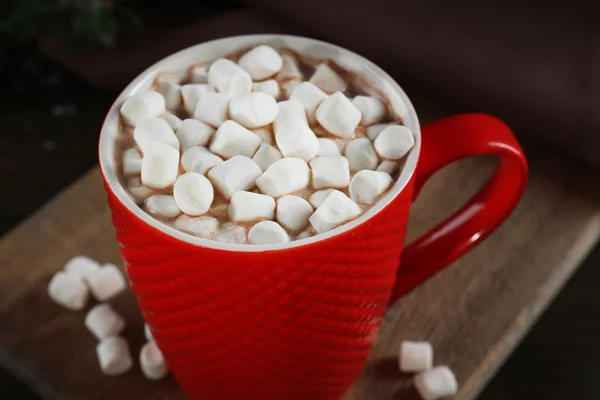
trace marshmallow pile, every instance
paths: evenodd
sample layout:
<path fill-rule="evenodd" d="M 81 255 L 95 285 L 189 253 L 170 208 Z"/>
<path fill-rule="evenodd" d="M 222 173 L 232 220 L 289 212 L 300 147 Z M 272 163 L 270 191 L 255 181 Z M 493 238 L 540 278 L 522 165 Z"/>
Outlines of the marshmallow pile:
<path fill-rule="evenodd" d="M 340 69 L 327 63 L 312 64 L 312 75 L 304 76 L 299 60 L 287 50 L 279 51 L 267 45 L 259 45 L 242 54 L 237 60 L 221 58 L 211 63 L 189 67 L 187 75 L 162 73 L 157 76 L 152 90 L 134 95 L 123 103 L 120 110 L 125 132 L 132 132 L 131 147 L 122 149 L 120 169 L 126 188 L 132 197 L 148 213 L 175 228 L 193 235 L 222 242 L 244 244 L 278 244 L 327 232 L 359 216 L 374 204 L 393 185 L 400 163 L 415 144 L 413 133 L 398 122 L 390 122 L 392 114 L 380 97 L 361 94 L 351 97 L 352 83 L 335 71 Z"/>

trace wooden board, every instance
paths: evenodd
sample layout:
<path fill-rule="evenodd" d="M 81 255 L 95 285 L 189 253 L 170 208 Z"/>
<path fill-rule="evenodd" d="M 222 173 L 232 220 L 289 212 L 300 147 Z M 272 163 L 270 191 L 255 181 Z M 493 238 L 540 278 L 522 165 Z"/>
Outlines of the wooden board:
<path fill-rule="evenodd" d="M 460 392 L 456 399 L 472 399 L 503 361 L 596 242 L 600 234 L 600 197 L 591 190 L 594 174 L 583 167 L 572 166 L 548 154 L 530 149 L 531 180 L 524 199 L 510 219 L 480 247 L 410 294 L 390 310 L 363 374 L 344 398 L 348 400 L 414 399 L 417 395 L 410 386 L 410 377 L 397 373 L 396 351 L 402 339 L 426 339 L 434 342 L 436 363 L 450 365 L 456 373 L 460 384 Z M 98 170 L 94 169 L 6 236 L 0 242 L 0 363 L 24 379 L 46 399 L 177 399 L 185 398 L 172 378 L 157 382 L 145 381 L 137 366 L 124 376 L 111 378 L 101 376 L 95 356 L 95 340 L 83 327 L 84 312 L 69 312 L 53 304 L 45 292 L 50 276 L 75 254 L 85 254 L 104 262 L 119 262 L 119 256 Z M 495 161 L 487 157 L 462 161 L 443 170 L 430 181 L 413 207 L 409 230 L 410 238 L 425 230 L 466 200 L 492 172 Z M 125 334 L 136 355 L 144 341 L 141 317 L 132 295 L 127 293 L 112 303 L 129 320 Z"/>

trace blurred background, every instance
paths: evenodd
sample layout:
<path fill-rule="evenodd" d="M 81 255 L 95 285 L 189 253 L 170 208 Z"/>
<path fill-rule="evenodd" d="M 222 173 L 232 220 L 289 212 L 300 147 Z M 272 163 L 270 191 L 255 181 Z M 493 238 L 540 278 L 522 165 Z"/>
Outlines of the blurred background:
<path fill-rule="evenodd" d="M 600 36 L 595 1 L 480 1 L 448 2 L 441 0 L 314 0 L 292 1 L 268 0 L 159 1 L 93 0 L 1 0 L 0 5 L 0 89 L 2 106 L 0 114 L 0 176 L 4 185 L 19 194 L 18 199 L 5 195 L 0 197 L 0 232 L 5 233 L 95 164 L 97 136 L 106 110 L 122 88 L 143 69 L 170 53 L 209 39 L 238 34 L 274 32 L 311 36 L 344 46 L 373 60 L 395 77 L 411 97 L 429 98 L 460 111 L 481 111 L 497 115 L 512 126 L 520 140 L 560 154 L 565 163 L 578 163 L 600 168 Z M 483 393 L 481 400 L 512 399 L 599 399 L 600 393 L 596 380 L 600 373 L 600 301 L 596 287 L 600 273 L 600 250 L 595 250 Z M 38 399 L 8 371 L 0 370 L 0 399 Z M 600 179 L 589 184 L 600 185 Z"/>

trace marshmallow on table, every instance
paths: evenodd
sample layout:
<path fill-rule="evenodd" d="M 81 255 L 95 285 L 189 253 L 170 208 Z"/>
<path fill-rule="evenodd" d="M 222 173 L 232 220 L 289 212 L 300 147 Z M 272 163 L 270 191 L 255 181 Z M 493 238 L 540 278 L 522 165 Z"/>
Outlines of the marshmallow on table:
<path fill-rule="evenodd" d="M 282 54 L 282 65 L 281 69 L 275 78 L 279 81 L 286 81 L 291 79 L 296 80 L 303 80 L 303 75 L 295 58 L 295 57 L 289 54 Z"/>
<path fill-rule="evenodd" d="M 344 188 L 348 186 L 350 181 L 350 172 L 348 160 L 346 157 L 340 156 L 324 156 L 315 158 L 309 162 L 312 172 L 312 176 L 313 178 L 312 185 L 314 189 L 329 188 Z"/>
<path fill-rule="evenodd" d="M 158 118 L 149 118 L 141 121 L 137 124 L 134 130 L 133 136 L 136 143 L 143 153 L 145 154 L 149 145 L 156 142 L 165 143 L 178 150 L 180 146 L 179 141 L 172 129 L 164 119 Z"/>
<path fill-rule="evenodd" d="M 149 325 L 145 323 L 144 326 L 144 335 L 147 340 L 150 341 L 154 340 L 151 330 Z"/>
<path fill-rule="evenodd" d="M 361 119 L 361 113 L 351 101 L 341 92 L 336 92 L 321 102 L 316 111 L 316 118 L 321 125 L 329 132 L 334 135 L 343 138 L 350 138 L 354 135 L 354 131 L 358 125 Z"/>
<path fill-rule="evenodd" d="M 206 146 L 210 140 L 215 131 L 215 129 L 203 122 L 193 119 L 185 119 L 180 125 L 176 132 L 176 135 L 179 141 L 181 148 L 181 152 L 193 146 Z"/>
<path fill-rule="evenodd" d="M 319 148 L 319 142 L 313 131 L 310 129 L 304 109 L 300 103 L 296 101 L 285 101 L 278 103 L 279 107 L 279 111 L 273 125 L 274 127 L 275 139 L 280 151 L 284 157 L 297 157 L 305 161 L 307 161 L 315 157 Z"/>
<path fill-rule="evenodd" d="M 261 169 L 263 172 L 267 170 L 270 165 L 279 160 L 283 158 L 281 154 L 278 149 L 263 142 L 252 159 Z"/>
<path fill-rule="evenodd" d="M 256 82 L 252 84 L 252 88 L 253 92 L 261 92 L 269 95 L 276 99 L 280 96 L 280 88 L 278 82 L 275 80 L 271 79 L 261 82 Z"/>
<path fill-rule="evenodd" d="M 308 165 L 302 160 L 298 158 L 284 158 L 274 163 L 261 175 L 256 180 L 256 184 L 262 192 L 271 196 L 277 197 L 303 189 L 308 186 L 310 179 L 310 171 Z"/>
<path fill-rule="evenodd" d="M 340 151 L 337 145 L 333 140 L 325 138 L 318 138 L 319 145 L 319 149 L 316 156 L 340 156 Z"/>
<path fill-rule="evenodd" d="M 148 145 L 142 161 L 141 178 L 142 183 L 147 186 L 153 188 L 165 188 L 175 183 L 178 174 L 179 166 L 179 151 L 167 144 L 159 142 L 153 142 Z"/>
<path fill-rule="evenodd" d="M 263 221 L 254 225 L 250 230 L 248 234 L 248 242 L 251 244 L 261 245 L 262 244 L 280 244 L 289 242 L 289 235 L 278 223 L 271 221 Z"/>
<path fill-rule="evenodd" d="M 288 229 L 296 231 L 304 228 L 308 225 L 310 216 L 313 212 L 312 206 L 304 199 L 300 197 L 291 195 L 287 195 L 277 199 L 277 209 L 276 218 L 277 222 Z"/>
<path fill-rule="evenodd" d="M 181 103 L 181 85 L 175 83 L 168 80 L 160 79 L 157 84 L 157 91 L 163 95 L 165 101 L 165 105 L 167 109 L 172 110 L 177 110 Z"/>
<path fill-rule="evenodd" d="M 265 45 L 260 45 L 249 51 L 240 57 L 238 64 L 241 67 L 251 75 L 252 79 L 258 81 L 263 80 L 274 75 L 280 71 L 283 64 L 283 60 L 280 54 L 272 47 Z"/>
<path fill-rule="evenodd" d="M 370 96 L 359 96 L 354 97 L 352 103 L 358 108 L 362 115 L 362 118 L 360 124 L 366 126 L 374 124 L 378 122 L 385 117 L 386 111 L 386 107 L 384 103 L 377 98 Z"/>
<path fill-rule="evenodd" d="M 229 95 L 221 93 L 207 93 L 198 100 L 193 117 L 214 127 L 218 127 L 227 120 L 230 97 Z"/>
<path fill-rule="evenodd" d="M 190 115 L 193 115 L 196 109 L 199 100 L 209 93 L 214 93 L 216 90 L 214 86 L 210 84 L 187 84 L 182 86 L 181 90 L 181 94 L 186 112 Z"/>
<path fill-rule="evenodd" d="M 347 89 L 348 85 L 333 69 L 326 64 L 320 64 L 316 69 L 309 81 L 311 83 L 315 85 L 325 92 L 330 94 L 338 91 L 343 92 Z"/>
<path fill-rule="evenodd" d="M 320 103 L 328 97 L 328 95 L 312 83 L 308 82 L 303 82 L 294 87 L 289 98 L 291 100 L 297 101 L 302 105 L 306 112 L 309 124 L 314 125 L 316 122 L 316 110 Z"/>
<path fill-rule="evenodd" d="M 123 337 L 113 336 L 102 340 L 96 347 L 96 352 L 102 372 L 107 375 L 119 375 L 125 373 L 132 367 L 133 363 L 130 353 L 129 346 L 127 342 Z"/>
<path fill-rule="evenodd" d="M 424 400 L 435 400 L 454 395 L 458 393 L 458 384 L 455 376 L 451 370 L 446 366 L 438 366 L 434 368 L 417 374 L 414 379 L 414 384 L 417 391 Z"/>
<path fill-rule="evenodd" d="M 277 115 L 278 111 L 278 106 L 276 100 L 271 96 L 267 94 L 259 92 L 254 92 L 232 98 L 229 104 L 229 112 L 230 118 L 246 128 L 251 129 L 258 128 L 272 123 Z"/>
<path fill-rule="evenodd" d="M 173 196 L 175 201 L 181 210 L 187 215 L 196 216 L 202 215 L 208 211 L 214 199 L 214 190 L 212 185 L 208 178 L 201 174 L 196 172 L 187 172 L 178 178 L 174 185 L 173 192 Z"/>
<path fill-rule="evenodd" d="M 328 189 L 324 190 L 318 191 L 312 194 L 309 199 L 310 204 L 316 209 L 320 206 L 334 189 Z"/>
<path fill-rule="evenodd" d="M 370 170 L 374 170 L 377 168 L 379 160 L 370 140 L 365 138 L 351 140 L 346 146 L 345 151 L 345 155 L 349 162 L 350 168 L 353 171 Z"/>
<path fill-rule="evenodd" d="M 333 229 L 350 220 L 360 215 L 362 211 L 360 207 L 343 193 L 337 190 L 333 190 L 329 195 L 310 217 L 309 220 L 312 226 L 316 231 L 318 233 L 323 233 Z"/>
<path fill-rule="evenodd" d="M 433 349 L 431 343 L 423 341 L 419 342 L 411 341 L 402 341 L 399 353 L 399 366 L 401 371 L 409 373 L 420 372 L 433 368 Z"/>
<path fill-rule="evenodd" d="M 244 228 L 235 224 L 231 223 L 224 223 L 219 229 L 215 238 L 216 241 L 224 243 L 238 244 L 242 244 L 246 242 L 246 232 Z"/>
<path fill-rule="evenodd" d="M 274 145 L 273 134 L 270 127 L 261 127 L 261 128 L 253 129 L 252 132 L 259 136 L 263 142 L 269 145 Z"/>
<path fill-rule="evenodd" d="M 382 172 L 366 170 L 362 170 L 354 175 L 350 182 L 349 189 L 350 195 L 353 201 L 360 204 L 370 204 L 382 193 L 392 185 L 393 180 L 389 174 Z"/>
<path fill-rule="evenodd" d="M 166 107 L 164 97 L 159 93 L 152 91 L 148 91 L 133 96 L 126 100 L 121 107 L 120 113 L 125 123 L 134 127 L 142 120 L 148 118 L 157 117 L 165 112 Z"/>
<path fill-rule="evenodd" d="M 395 161 L 385 160 L 381 162 L 381 164 L 377 167 L 376 171 L 385 172 L 391 175 L 399 168 L 398 162 Z"/>
<path fill-rule="evenodd" d="M 377 124 L 369 126 L 366 131 L 367 133 L 368 138 L 372 141 L 374 141 L 377 137 L 385 128 L 398 125 L 397 123 L 387 123 L 383 124 Z"/>
<path fill-rule="evenodd" d="M 173 196 L 169 195 L 156 194 L 147 198 L 145 202 L 144 209 L 152 215 L 161 217 L 166 218 L 173 218 L 181 214 L 181 210 L 177 204 Z"/>
<path fill-rule="evenodd" d="M 192 83 L 207 83 L 208 81 L 208 65 L 196 65 L 192 67 L 191 66 L 189 73 L 189 77 Z"/>
<path fill-rule="evenodd" d="M 64 267 L 64 271 L 70 275 L 73 276 L 79 277 L 80 279 L 84 279 L 86 275 L 99 269 L 100 265 L 97 261 L 85 256 L 76 256 L 67 261 Z"/>
<path fill-rule="evenodd" d="M 208 177 L 214 186 L 226 199 L 230 199 L 237 190 L 248 190 L 254 186 L 255 182 L 262 172 L 259 166 L 249 158 L 245 156 L 235 156 L 213 167 L 208 173 Z"/>
<path fill-rule="evenodd" d="M 186 149 L 181 158 L 181 164 L 186 172 L 196 172 L 204 175 L 209 170 L 218 164 L 222 163 L 223 161 L 220 157 L 214 154 L 205 147 L 197 146 Z"/>
<path fill-rule="evenodd" d="M 143 201 L 153 193 L 151 188 L 149 188 L 143 185 L 140 177 L 132 177 L 128 182 L 126 186 L 128 191 L 134 200 L 138 201 Z"/>
<path fill-rule="evenodd" d="M 182 122 L 182 120 L 174 114 L 166 112 L 162 114 L 158 117 L 166 121 L 173 131 L 175 131 L 178 129 Z"/>
<path fill-rule="evenodd" d="M 210 145 L 209 149 L 214 153 L 224 158 L 230 158 L 239 155 L 252 157 L 255 153 L 263 141 L 256 134 L 232 120 L 227 120 L 217 130 Z"/>
<path fill-rule="evenodd" d="M 191 217 L 184 214 L 176 219 L 174 224 L 175 228 L 184 232 L 203 238 L 211 238 L 218 231 L 218 221 L 216 218 L 203 216 L 204 217 Z"/>
<path fill-rule="evenodd" d="M 374 142 L 374 147 L 378 154 L 387 159 L 397 160 L 404 157 L 415 144 L 415 140 L 411 131 L 403 126 L 398 125 L 385 128 L 377 137 Z"/>
<path fill-rule="evenodd" d="M 275 204 L 275 200 L 270 196 L 241 190 L 234 193 L 229 206 L 229 216 L 232 221 L 239 222 L 244 222 L 253 221 L 259 219 L 263 219 L 272 220 L 274 216 Z"/>
<path fill-rule="evenodd" d="M 145 377 L 152 380 L 159 380 L 165 377 L 168 372 L 168 368 L 163 356 L 155 341 L 151 340 L 146 343 L 142 348 L 140 352 L 140 363 L 141 369 Z"/>
<path fill-rule="evenodd" d="M 85 280 L 88 284 L 94 297 L 99 301 L 106 301 L 116 296 L 126 289 L 126 282 L 124 277 L 120 270 L 113 264 L 107 263 L 99 269 L 91 273 L 86 275 Z"/>
<path fill-rule="evenodd" d="M 281 86 L 284 92 L 286 97 L 289 99 L 295 88 L 303 82 L 300 80 L 292 79 L 281 84 Z"/>
<path fill-rule="evenodd" d="M 61 271 L 57 271 L 54 275 L 48 285 L 48 293 L 51 299 L 56 303 L 70 310 L 80 310 L 84 308 L 87 302 L 89 295 L 89 289 L 78 275 Z"/>
<path fill-rule="evenodd" d="M 227 59 L 222 58 L 213 62 L 210 67 L 208 73 L 208 82 L 216 88 L 218 92 L 226 94 L 232 97 L 248 93 L 252 91 L 252 79 L 249 73 L 232 61 Z"/>
<path fill-rule="evenodd" d="M 125 327 L 125 320 L 108 304 L 99 304 L 90 309 L 85 318 L 84 324 L 88 329 L 98 340 L 102 340 L 112 336 L 116 336 L 120 334 Z"/>

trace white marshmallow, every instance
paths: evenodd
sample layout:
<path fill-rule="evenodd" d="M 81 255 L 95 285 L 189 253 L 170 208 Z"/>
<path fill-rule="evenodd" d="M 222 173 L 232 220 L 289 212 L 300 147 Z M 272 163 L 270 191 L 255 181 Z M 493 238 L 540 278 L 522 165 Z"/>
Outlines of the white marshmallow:
<path fill-rule="evenodd" d="M 263 141 L 256 134 L 242 126 L 236 122 L 231 120 L 227 120 L 218 128 L 210 145 L 210 150 L 224 158 L 230 158 L 237 155 L 242 155 L 248 157 L 252 157 Z"/>
<path fill-rule="evenodd" d="M 262 172 L 259 166 L 249 158 L 244 156 L 235 156 L 230 159 L 213 167 L 208 173 L 208 177 L 214 186 L 226 199 L 230 199 L 237 190 L 248 190 L 254 186 L 255 182 Z"/>
<path fill-rule="evenodd" d="M 191 68 L 189 73 L 190 79 L 193 83 L 208 83 L 208 65 L 196 65 L 192 67 Z"/>
<path fill-rule="evenodd" d="M 104 265 L 99 269 L 85 276 L 85 280 L 88 284 L 94 297 L 99 301 L 106 301 L 114 297 L 124 291 L 127 285 L 124 277 L 120 270 L 113 264 L 109 263 Z"/>
<path fill-rule="evenodd" d="M 275 222 L 271 221 L 262 221 L 253 226 L 248 233 L 248 243 L 258 245 L 265 244 L 280 244 L 289 242 L 289 236 L 285 229 Z"/>
<path fill-rule="evenodd" d="M 133 96 L 126 100 L 121 107 L 120 112 L 123 119 L 126 124 L 135 127 L 141 120 L 154 117 L 157 117 L 165 112 L 166 107 L 164 97 L 159 93 L 152 91 L 148 91 Z"/>
<path fill-rule="evenodd" d="M 242 244 L 246 243 L 246 232 L 244 228 L 235 224 L 231 223 L 224 223 L 219 229 L 217 234 L 215 238 L 216 241 L 224 243 L 238 244 Z"/>
<path fill-rule="evenodd" d="M 340 151 L 337 145 L 333 140 L 325 138 L 319 138 L 319 148 L 317 156 L 340 156 Z"/>
<path fill-rule="evenodd" d="M 313 126 L 316 122 L 316 110 L 320 103 L 328 97 L 328 95 L 312 83 L 308 82 L 302 82 L 294 88 L 288 99 L 300 102 L 307 114 L 308 122 Z"/>
<path fill-rule="evenodd" d="M 50 281 L 48 287 L 48 293 L 51 299 L 56 303 L 70 310 L 80 310 L 84 308 L 87 302 L 89 295 L 89 289 L 78 275 L 61 271 L 57 271 Z"/>
<path fill-rule="evenodd" d="M 244 222 L 253 221 L 259 219 L 263 219 L 272 220 L 274 216 L 275 205 L 275 201 L 271 196 L 245 191 L 236 191 L 232 197 L 229 207 L 229 216 L 232 221 L 239 222 Z"/>
<path fill-rule="evenodd" d="M 342 92 L 336 92 L 323 101 L 318 107 L 316 113 L 316 117 L 318 121 L 329 133 L 342 138 L 350 138 L 354 135 L 354 131 L 361 119 L 361 113 Z"/>
<path fill-rule="evenodd" d="M 360 215 L 362 211 L 357 204 L 340 191 L 334 190 L 323 202 L 311 216 L 309 219 L 310 223 L 317 233 L 323 233 L 333 229 Z"/>
<path fill-rule="evenodd" d="M 310 171 L 306 162 L 298 158 L 284 158 L 274 163 L 260 176 L 256 179 L 256 183 L 259 189 L 264 193 L 274 197 L 277 197 L 303 189 L 308 186 L 310 179 Z"/>
<path fill-rule="evenodd" d="M 349 190 L 352 200 L 360 204 L 370 204 L 382 193 L 392 185 L 393 181 L 390 175 L 384 172 L 380 172 L 367 170 L 363 170 L 354 175 L 350 183 Z"/>
<path fill-rule="evenodd" d="M 386 107 L 384 103 L 379 99 L 371 96 L 362 96 L 358 95 L 360 96 L 355 96 L 352 102 L 362 114 L 362 118 L 360 124 L 364 126 L 368 126 L 374 124 L 378 122 L 385 117 L 386 111 Z"/>
<path fill-rule="evenodd" d="M 276 100 L 271 96 L 267 94 L 259 92 L 253 92 L 233 98 L 229 103 L 229 112 L 231 119 L 237 122 L 248 129 L 258 128 L 272 123 L 277 115 L 278 111 L 278 106 Z"/>
<path fill-rule="evenodd" d="M 277 201 L 277 209 L 276 218 L 277 222 L 288 229 L 295 231 L 305 228 L 309 222 L 309 218 L 313 212 L 312 206 L 304 199 L 300 197 L 291 195 L 281 197 Z"/>
<path fill-rule="evenodd" d="M 136 148 L 132 148 L 127 150 L 123 154 L 122 169 L 124 175 L 135 175 L 141 173 L 142 161 L 142 157 Z"/>
<path fill-rule="evenodd" d="M 213 62 L 208 71 L 208 82 L 216 87 L 217 91 L 228 95 L 232 97 L 244 94 L 251 92 L 252 86 L 252 79 L 249 73 L 230 60 L 222 58 Z"/>
<path fill-rule="evenodd" d="M 399 353 L 399 367 L 402 372 L 411 373 L 419 372 L 431 369 L 433 366 L 433 349 L 431 343 L 423 341 L 419 342 L 411 341 L 402 341 Z"/>
<path fill-rule="evenodd" d="M 262 127 L 257 129 L 253 129 L 252 132 L 259 136 L 263 142 L 269 145 L 273 145 L 274 144 L 273 135 L 272 131 L 270 127 Z"/>
<path fill-rule="evenodd" d="M 318 87 L 325 92 L 330 94 L 338 91 L 343 92 L 347 89 L 347 83 L 330 67 L 326 64 L 320 64 L 316 69 L 309 81 Z"/>
<path fill-rule="evenodd" d="M 181 85 L 171 81 L 167 80 L 159 80 L 157 84 L 157 91 L 163 95 L 165 101 L 165 105 L 168 110 L 177 110 L 181 104 Z"/>
<path fill-rule="evenodd" d="M 138 201 L 143 201 L 152 194 L 152 189 L 147 187 L 142 184 L 140 177 L 134 177 L 129 180 L 127 184 L 127 189 L 130 194 L 134 200 Z"/>
<path fill-rule="evenodd" d="M 179 127 L 181 125 L 182 121 L 179 117 L 174 114 L 166 112 L 166 113 L 161 114 L 159 118 L 160 118 L 166 121 L 173 131 L 176 131 Z"/>
<path fill-rule="evenodd" d="M 204 147 L 197 146 L 186 149 L 181 158 L 181 164 L 186 172 L 196 172 L 204 175 L 213 167 L 223 162 L 222 159 Z"/>
<path fill-rule="evenodd" d="M 258 81 L 263 80 L 274 75 L 280 71 L 283 64 L 283 60 L 280 54 L 272 47 L 265 45 L 260 45 L 249 51 L 239 59 L 238 64 L 241 67 L 251 75 L 252 79 Z"/>
<path fill-rule="evenodd" d="M 159 142 L 152 142 L 147 148 L 144 154 L 142 163 L 141 178 L 142 183 L 147 186 L 153 188 L 165 188 L 173 184 L 177 177 L 179 165 L 179 151 L 169 145 Z"/>
<path fill-rule="evenodd" d="M 370 140 L 365 138 L 351 140 L 346 146 L 345 151 L 345 155 L 349 162 L 350 168 L 353 171 L 370 170 L 374 170 L 377 168 L 379 160 Z"/>
<path fill-rule="evenodd" d="M 160 118 L 149 118 L 143 120 L 138 123 L 134 130 L 133 136 L 136 143 L 144 155 L 145 154 L 149 145 L 158 142 L 167 144 L 175 149 L 179 150 L 179 140 L 167 122 Z"/>
<path fill-rule="evenodd" d="M 387 159 L 397 160 L 404 157 L 415 144 L 415 140 L 411 131 L 403 126 L 397 125 L 395 126 L 387 127 L 378 135 L 374 142 L 374 147 L 379 155 Z"/>
<path fill-rule="evenodd" d="M 133 363 L 130 353 L 128 343 L 124 338 L 112 336 L 103 340 L 97 345 L 96 350 L 97 355 L 102 372 L 107 375 L 119 375 L 125 373 L 132 367 Z"/>
<path fill-rule="evenodd" d="M 286 81 L 291 79 L 298 80 L 303 80 L 303 75 L 295 58 L 295 57 L 289 54 L 282 54 L 282 65 L 281 69 L 275 78 L 279 81 Z"/>
<path fill-rule="evenodd" d="M 271 79 L 261 82 L 256 82 L 252 84 L 252 88 L 253 92 L 260 92 L 265 93 L 271 96 L 276 99 L 280 96 L 280 88 L 278 82 L 275 80 Z"/>
<path fill-rule="evenodd" d="M 180 176 L 174 184 L 173 192 L 174 200 L 182 211 L 187 215 L 196 216 L 202 215 L 208 211 L 214 199 L 214 190 L 210 181 L 202 174 L 195 172 L 189 172 Z"/>
<path fill-rule="evenodd" d="M 218 221 L 216 218 L 203 216 L 204 217 L 190 217 L 184 214 L 176 219 L 174 224 L 175 228 L 184 232 L 204 238 L 212 238 L 218 229 Z"/>
<path fill-rule="evenodd" d="M 396 123 L 387 123 L 383 124 L 377 124 L 369 126 L 366 131 L 367 133 L 368 138 L 372 141 L 374 141 L 381 132 L 386 128 L 390 126 L 395 126 L 398 124 Z"/>
<path fill-rule="evenodd" d="M 230 97 L 229 95 L 221 93 L 208 93 L 200 98 L 197 104 L 193 117 L 214 127 L 218 127 L 227 120 Z"/>
<path fill-rule="evenodd" d="M 70 275 L 79 277 L 80 279 L 84 279 L 86 275 L 100 268 L 100 264 L 96 261 L 88 257 L 84 256 L 76 256 L 67 261 L 64 267 L 64 271 Z"/>
<path fill-rule="evenodd" d="M 193 119 L 186 119 L 181 124 L 177 130 L 176 135 L 179 141 L 182 151 L 194 146 L 206 146 L 210 140 L 215 131 L 215 129 L 203 122 Z"/>
<path fill-rule="evenodd" d="M 334 190 L 335 189 L 328 189 L 324 190 L 318 191 L 312 194 L 309 199 L 310 204 L 316 209 L 317 209 Z"/>
<path fill-rule="evenodd" d="M 381 162 L 381 164 L 377 167 L 376 171 L 385 172 L 391 175 L 399 168 L 399 163 L 395 161 L 387 160 L 385 160 Z"/>
<path fill-rule="evenodd" d="M 308 238 L 313 236 L 313 234 L 309 231 L 304 231 L 302 232 L 296 236 L 295 240 L 299 240 Z"/>
<path fill-rule="evenodd" d="M 286 97 L 289 99 L 295 88 L 303 82 L 300 80 L 292 79 L 281 84 L 281 86 Z"/>
<path fill-rule="evenodd" d="M 281 154 L 278 149 L 263 142 L 252 159 L 261 169 L 263 172 L 267 170 L 270 165 L 279 160 L 283 158 Z"/>
<path fill-rule="evenodd" d="M 143 346 L 140 352 L 140 363 L 141 369 L 145 377 L 151 380 L 159 380 L 165 377 L 168 372 L 168 368 L 163 356 L 155 341 L 151 340 Z"/>
<path fill-rule="evenodd" d="M 149 325 L 145 323 L 144 326 L 144 335 L 147 340 L 150 341 L 154 340 L 151 330 L 150 326 Z"/>
<path fill-rule="evenodd" d="M 84 324 L 93 335 L 99 340 L 118 335 L 122 332 L 125 327 L 125 320 L 108 304 L 98 304 L 88 311 L 84 320 Z"/>
<path fill-rule="evenodd" d="M 181 210 L 177 204 L 173 196 L 169 195 L 156 194 L 151 196 L 146 199 L 144 208 L 149 214 L 160 217 L 165 218 L 173 218 L 181 214 Z"/>
<path fill-rule="evenodd" d="M 342 156 L 325 156 L 321 157 L 318 157 L 310 161 L 310 165 L 313 178 L 312 185 L 314 189 L 329 188 L 344 188 L 348 186 L 350 181 L 350 173 L 348 160 Z"/>
<path fill-rule="evenodd" d="M 196 109 L 199 100 L 209 93 L 214 93 L 216 90 L 214 86 L 210 84 L 187 84 L 182 86 L 181 91 L 181 95 L 183 99 L 184 105 L 186 111 L 189 115 L 193 115 Z"/>
<path fill-rule="evenodd" d="M 424 400 L 435 400 L 457 394 L 458 390 L 458 384 L 455 376 L 451 370 L 446 366 L 438 366 L 434 368 L 417 374 L 414 379 L 414 384 L 417 391 Z"/>
<path fill-rule="evenodd" d="M 306 114 L 301 104 L 295 101 L 285 101 L 279 103 L 279 112 L 274 122 L 275 141 L 284 157 L 297 157 L 305 161 L 307 161 L 315 157 L 319 148 L 319 143 L 317 138 L 308 125 Z"/>

